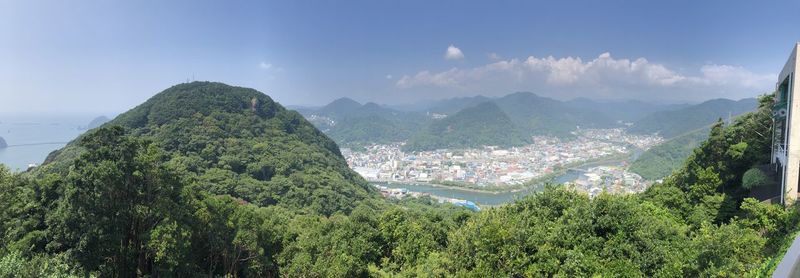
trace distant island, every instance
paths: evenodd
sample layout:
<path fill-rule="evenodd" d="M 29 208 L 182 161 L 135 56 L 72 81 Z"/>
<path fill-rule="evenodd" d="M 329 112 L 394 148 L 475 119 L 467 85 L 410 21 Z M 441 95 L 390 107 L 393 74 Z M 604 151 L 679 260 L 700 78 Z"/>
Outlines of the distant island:
<path fill-rule="evenodd" d="M 0 149 L 2 149 L 8 147 L 7 143 L 6 142 L 3 137 L 0 137 Z"/>
<path fill-rule="evenodd" d="M 95 118 L 85 127 L 79 127 L 79 129 L 84 130 L 88 130 L 96 128 L 111 120 L 108 117 L 104 116 L 100 116 Z"/>

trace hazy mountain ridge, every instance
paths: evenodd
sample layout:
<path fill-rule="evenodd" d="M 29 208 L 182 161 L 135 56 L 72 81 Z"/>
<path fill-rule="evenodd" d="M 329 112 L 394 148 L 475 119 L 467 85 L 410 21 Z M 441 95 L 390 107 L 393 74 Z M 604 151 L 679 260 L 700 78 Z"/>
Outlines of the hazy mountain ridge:
<path fill-rule="evenodd" d="M 316 127 L 325 132 L 340 144 L 346 145 L 350 144 L 383 143 L 407 140 L 412 134 L 427 124 L 430 119 L 423 114 L 414 112 L 403 112 L 370 102 L 363 105 L 349 98 L 340 98 L 327 105 L 315 110 L 307 110 L 302 113 Z"/>
<path fill-rule="evenodd" d="M 639 120 L 644 117 L 653 113 L 661 111 L 665 111 L 681 109 L 690 106 L 690 104 L 661 104 L 645 102 L 637 100 L 611 101 L 601 101 L 584 98 L 577 98 L 563 102 L 567 105 L 574 108 L 594 110 L 604 114 L 612 120 L 630 122 Z"/>
<path fill-rule="evenodd" d="M 349 98 L 340 98 L 325 106 L 315 109 L 304 110 L 303 115 L 317 127 L 325 132 L 341 145 L 395 142 L 409 140 L 413 137 L 422 138 L 430 135 L 427 128 L 436 123 L 436 119 L 446 118 L 465 110 L 492 101 L 513 124 L 507 127 L 515 134 L 521 134 L 528 137 L 535 135 L 550 135 L 565 138 L 572 137 L 571 132 L 579 128 L 618 128 L 625 127 L 622 123 L 635 122 L 634 126 L 629 128 L 630 132 L 648 134 L 658 132 L 668 138 L 708 125 L 721 116 L 727 117 L 727 111 L 731 111 L 734 116 L 753 109 L 756 105 L 753 99 L 737 101 L 722 99 L 713 100 L 694 105 L 684 104 L 658 104 L 634 100 L 620 101 L 602 101 L 580 98 L 567 101 L 561 101 L 541 96 L 528 92 L 518 92 L 495 98 L 480 96 L 454 98 L 415 104 L 417 111 L 402 111 L 370 102 L 363 105 Z M 444 147 L 454 147 L 460 144 L 435 144 Z M 499 139 L 492 145 L 504 145 L 504 141 Z M 672 121 L 673 115 L 680 115 L 680 121 Z M 463 134 L 468 137 L 480 135 L 470 134 Z M 472 137 L 476 142 L 485 140 Z M 485 122 L 492 122 L 491 118 Z"/>
<path fill-rule="evenodd" d="M 676 110 L 655 112 L 637 121 L 628 130 L 633 133 L 646 134 L 657 133 L 663 137 L 670 138 L 704 127 L 713 123 L 721 118 L 727 120 L 729 116 L 732 117 L 757 109 L 758 103 L 755 98 L 747 98 L 736 101 L 727 99 L 715 99 Z"/>
<path fill-rule="evenodd" d="M 523 145 L 530 142 L 530 137 L 523 135 L 510 119 L 496 103 L 489 101 L 462 110 L 443 119 L 434 121 L 427 128 L 411 137 L 403 149 L 415 151 L 449 148 L 474 148 L 486 145 L 494 145 L 506 147 Z"/>

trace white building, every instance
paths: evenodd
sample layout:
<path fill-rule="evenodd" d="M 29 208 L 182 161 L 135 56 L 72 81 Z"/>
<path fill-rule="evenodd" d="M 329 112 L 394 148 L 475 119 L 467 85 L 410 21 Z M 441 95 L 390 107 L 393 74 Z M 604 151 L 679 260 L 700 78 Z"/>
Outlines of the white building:
<path fill-rule="evenodd" d="M 795 112 L 800 110 L 800 100 L 796 99 L 800 96 L 796 85 L 798 78 L 796 74 L 800 65 L 797 55 L 800 49 L 800 43 L 796 43 L 788 60 L 780 73 L 776 86 L 775 101 L 773 108 L 773 129 L 772 162 L 775 166 L 781 179 L 781 202 L 788 206 L 794 204 L 797 198 L 798 186 L 800 179 L 800 131 L 792 130 L 800 126 L 800 117 Z"/>

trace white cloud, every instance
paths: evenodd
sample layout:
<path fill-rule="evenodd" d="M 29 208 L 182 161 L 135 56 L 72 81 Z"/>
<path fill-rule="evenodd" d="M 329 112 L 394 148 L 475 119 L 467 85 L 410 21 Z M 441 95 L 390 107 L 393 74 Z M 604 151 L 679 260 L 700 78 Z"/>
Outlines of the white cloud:
<path fill-rule="evenodd" d="M 520 90 L 549 93 L 553 96 L 566 98 L 579 96 L 651 99 L 706 99 L 712 97 L 727 97 L 734 98 L 751 96 L 770 90 L 775 76 L 768 74 L 756 74 L 742 67 L 726 65 L 705 65 L 697 70 L 698 74 L 690 75 L 673 70 L 664 65 L 651 62 L 644 58 L 630 59 L 616 59 L 606 52 L 589 61 L 584 61 L 579 57 L 556 58 L 551 56 L 543 58 L 530 56 L 523 60 L 517 59 L 501 60 L 473 68 L 453 68 L 441 72 L 421 71 L 413 75 L 405 75 L 396 82 L 396 86 L 403 89 L 411 89 L 419 87 L 433 87 L 470 92 L 480 91 L 490 94 L 494 92 L 500 94 Z"/>
<path fill-rule="evenodd" d="M 735 85 L 756 89 L 761 88 L 764 84 L 768 84 L 772 85 L 777 80 L 776 76 L 770 75 L 761 75 L 755 74 L 739 66 L 721 65 L 712 64 L 710 65 L 704 65 L 700 70 L 703 75 L 701 81 L 714 84 Z"/>
<path fill-rule="evenodd" d="M 271 63 L 262 61 L 262 62 L 259 63 L 258 67 L 263 70 L 277 72 L 282 72 L 285 70 L 281 67 L 276 66 Z"/>
<path fill-rule="evenodd" d="M 494 53 L 490 53 L 487 55 L 488 59 L 494 61 L 501 60 L 502 58 L 499 54 L 492 52 Z"/>
<path fill-rule="evenodd" d="M 458 48 L 451 44 L 447 49 L 444 58 L 450 60 L 459 60 L 464 58 L 464 55 L 462 51 Z"/>
<path fill-rule="evenodd" d="M 393 76 L 390 74 L 388 74 L 384 77 L 387 79 L 393 79 Z"/>

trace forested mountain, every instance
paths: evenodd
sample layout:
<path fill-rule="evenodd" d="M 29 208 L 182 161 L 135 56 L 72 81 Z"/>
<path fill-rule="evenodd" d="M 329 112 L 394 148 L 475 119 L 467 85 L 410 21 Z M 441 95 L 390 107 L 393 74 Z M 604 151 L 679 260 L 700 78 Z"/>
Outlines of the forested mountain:
<path fill-rule="evenodd" d="M 756 109 L 758 104 L 756 99 L 752 98 L 749 98 L 736 101 L 725 99 L 716 99 L 707 101 L 699 104 L 676 110 L 656 112 L 637 121 L 634 124 L 628 131 L 633 133 L 646 134 L 657 133 L 663 137 L 670 138 L 684 134 L 704 127 L 710 125 L 719 119 L 727 119 L 729 115 L 732 117 Z"/>
<path fill-rule="evenodd" d="M 415 136 L 418 144 L 419 139 L 429 137 L 431 129 L 426 127 L 435 123 L 430 115 L 437 114 L 448 117 L 486 102 L 494 102 L 511 121 L 517 133 L 527 136 L 538 135 L 551 135 L 561 137 L 571 137 L 570 133 L 579 127 L 588 128 L 604 128 L 623 127 L 617 121 L 636 122 L 628 131 L 635 133 L 646 134 L 659 132 L 662 136 L 669 138 L 712 124 L 718 118 L 728 116 L 728 112 L 735 116 L 755 108 L 756 104 L 754 99 L 745 99 L 738 101 L 719 99 L 696 105 L 678 104 L 655 104 L 632 100 L 626 101 L 598 101 L 582 98 L 566 101 L 561 101 L 526 92 L 517 92 L 497 98 L 481 96 L 455 98 L 414 105 L 420 110 L 412 111 L 401 111 L 373 103 L 361 104 L 349 98 L 338 99 L 320 109 L 304 109 L 303 114 L 317 127 L 324 131 L 341 145 L 381 143 L 405 141 Z M 486 142 L 485 138 L 473 138 L 481 135 L 464 134 L 468 140 Z M 457 148 L 463 144 L 451 144 L 433 144 L 442 147 Z M 509 142 L 500 140 L 493 142 L 487 142 L 491 145 L 503 145 Z M 430 143 L 434 139 L 422 139 Z"/>
<path fill-rule="evenodd" d="M 615 126 L 614 121 L 605 115 L 594 110 L 573 108 L 560 101 L 544 97 L 541 97 L 529 92 L 519 92 L 499 98 L 494 101 L 509 117 L 516 126 L 526 135 L 552 135 L 562 137 L 567 136 L 578 127 L 587 128 L 602 128 Z"/>
<path fill-rule="evenodd" d="M 452 115 L 466 108 L 473 107 L 479 104 L 487 102 L 493 99 L 483 96 L 479 95 L 472 97 L 462 97 L 447 99 L 436 101 L 430 104 L 429 107 L 419 111 L 448 115 Z"/>
<path fill-rule="evenodd" d="M 0 137 L 0 148 L 6 148 L 8 146 L 6 141 L 5 141 L 3 137 Z"/>
<path fill-rule="evenodd" d="M 151 140 L 165 151 L 174 166 L 186 170 L 195 182 L 197 189 L 216 194 L 227 194 L 259 205 L 280 204 L 295 208 L 310 208 L 318 212 L 327 214 L 352 209 L 356 201 L 373 196 L 366 184 L 358 175 L 350 170 L 335 143 L 317 130 L 296 112 L 287 110 L 264 94 L 251 89 L 230 86 L 220 83 L 194 82 L 174 86 L 154 96 L 144 103 L 112 120 L 108 125 L 123 127 L 130 136 Z M 67 172 L 68 166 L 84 152 L 79 139 L 49 156 L 43 165 L 36 170 L 38 174 Z M 314 196 L 326 196 L 325 202 Z"/>
<path fill-rule="evenodd" d="M 339 98 L 317 110 L 313 113 L 320 115 L 330 117 L 339 117 L 347 115 L 357 109 L 362 107 L 362 105 L 354 100 L 345 97 L 343 98 Z"/>
<path fill-rule="evenodd" d="M 660 179 L 669 175 L 674 171 L 679 169 L 697 146 L 708 138 L 709 128 L 703 128 L 668 140 L 647 150 L 630 165 L 629 170 L 640 175 L 646 179 L 651 180 L 655 180 Z"/>
<path fill-rule="evenodd" d="M 303 113 L 317 127 L 323 130 L 333 139 L 341 145 L 399 142 L 407 140 L 410 136 L 428 123 L 429 118 L 420 113 L 399 111 L 370 102 L 363 105 L 348 98 L 341 98 L 317 110 L 307 110 Z"/>
<path fill-rule="evenodd" d="M 449 148 L 474 148 L 486 145 L 509 146 L 516 146 L 525 144 L 530 142 L 530 138 L 521 133 L 508 116 L 493 102 L 486 102 L 464 109 L 450 116 L 432 123 L 424 130 L 414 135 L 405 145 L 403 149 L 416 151 Z"/>
<path fill-rule="evenodd" d="M 642 194 L 624 195 L 601 194 L 593 198 L 562 187 L 552 187 L 508 205 L 475 213 L 425 199 L 394 202 L 369 197 L 347 171 L 340 171 L 341 158 L 331 142 L 303 120 L 256 91 L 213 83 L 194 83 L 175 86 L 112 122 L 77 139 L 37 173 L 13 174 L 0 166 L 0 276 L 5 277 L 221 277 L 411 277 L 748 277 L 769 276 L 797 230 L 800 215 L 796 209 L 763 203 L 746 197 L 750 188 L 742 186 L 743 172 L 769 161 L 771 117 L 771 98 L 763 98 L 758 112 L 745 114 L 726 127 L 722 122 L 712 127 L 709 136 L 679 170 Z M 255 191 L 276 202 L 246 199 Z M 480 105 L 480 111 L 500 111 L 490 103 Z M 329 206 L 344 200 L 354 200 L 353 205 Z M 356 199 L 337 198 L 354 190 Z M 284 176 L 286 169 L 294 169 L 287 180 Z M 267 182 L 248 186 L 271 175 Z M 331 215 L 325 208 L 341 208 Z M 283 187 L 269 183 L 281 179 Z M 290 200 L 311 200 L 291 204 Z"/>
<path fill-rule="evenodd" d="M 660 104 L 644 102 L 636 100 L 618 101 L 600 101 L 583 98 L 578 98 L 564 102 L 565 104 L 573 108 L 596 111 L 606 116 L 610 119 L 616 121 L 634 122 L 641 119 L 646 116 L 655 112 L 681 109 L 690 106 L 687 104 Z"/>

